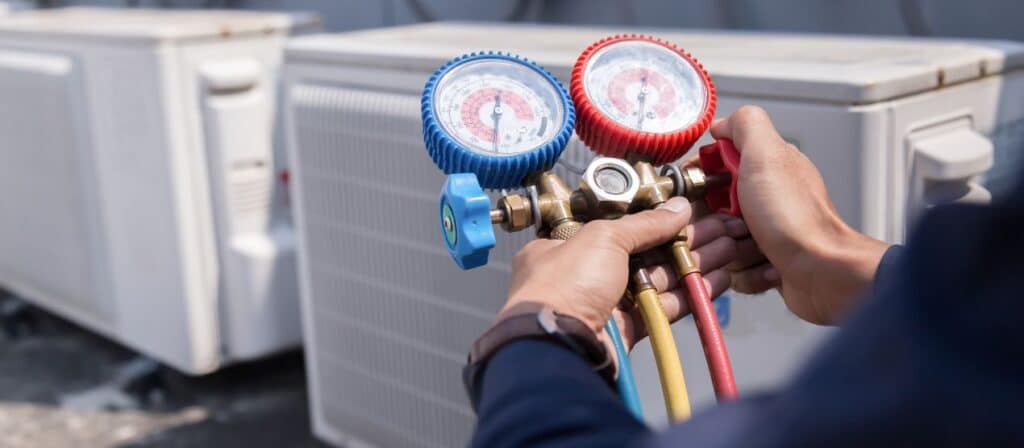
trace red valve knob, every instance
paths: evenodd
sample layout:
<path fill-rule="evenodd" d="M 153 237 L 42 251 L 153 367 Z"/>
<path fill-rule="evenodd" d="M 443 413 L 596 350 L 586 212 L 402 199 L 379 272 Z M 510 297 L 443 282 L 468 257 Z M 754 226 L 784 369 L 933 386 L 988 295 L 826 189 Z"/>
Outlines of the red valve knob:
<path fill-rule="evenodd" d="M 725 213 L 735 216 L 741 216 L 741 211 L 737 191 L 738 178 L 740 161 L 740 154 L 730 139 L 722 139 L 700 148 L 699 153 L 699 159 L 700 165 L 708 179 L 705 200 L 710 208 L 716 212 Z"/>

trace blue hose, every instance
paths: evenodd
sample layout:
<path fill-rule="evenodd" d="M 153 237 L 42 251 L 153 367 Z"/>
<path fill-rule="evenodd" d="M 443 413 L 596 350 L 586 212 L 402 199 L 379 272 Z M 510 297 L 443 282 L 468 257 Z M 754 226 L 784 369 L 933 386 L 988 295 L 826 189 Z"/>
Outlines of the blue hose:
<path fill-rule="evenodd" d="M 627 351 L 622 340 L 620 332 L 613 317 L 605 324 L 605 330 L 610 336 L 615 349 L 617 358 L 619 362 L 619 367 L 617 379 L 617 387 L 624 403 L 628 410 L 640 421 L 644 421 L 641 403 L 639 397 L 635 380 L 631 367 Z"/>

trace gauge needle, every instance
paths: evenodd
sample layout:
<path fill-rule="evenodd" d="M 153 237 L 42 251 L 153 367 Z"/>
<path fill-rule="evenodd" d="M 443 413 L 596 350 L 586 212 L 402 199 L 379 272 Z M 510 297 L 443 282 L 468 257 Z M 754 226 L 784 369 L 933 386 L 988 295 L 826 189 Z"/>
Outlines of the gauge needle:
<path fill-rule="evenodd" d="M 499 144 L 499 124 L 502 113 L 501 103 L 501 99 L 500 97 L 502 92 L 499 90 L 495 97 L 495 104 L 492 115 L 494 131 L 493 144 L 493 148 L 496 154 L 499 150 L 498 148 Z"/>
<path fill-rule="evenodd" d="M 640 91 L 638 95 L 638 111 L 639 109 L 638 116 L 637 129 L 642 130 L 645 112 L 644 110 L 645 106 L 645 101 L 647 94 L 647 80 L 646 76 L 641 78 L 641 86 Z"/>

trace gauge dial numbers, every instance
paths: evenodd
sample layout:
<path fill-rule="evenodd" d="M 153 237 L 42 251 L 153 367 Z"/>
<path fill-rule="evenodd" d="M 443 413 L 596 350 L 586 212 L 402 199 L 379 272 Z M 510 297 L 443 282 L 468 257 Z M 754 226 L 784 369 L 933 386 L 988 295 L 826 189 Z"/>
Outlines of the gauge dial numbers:
<path fill-rule="evenodd" d="M 575 124 L 575 109 L 567 91 L 557 79 L 541 66 L 518 55 L 498 52 L 478 52 L 457 57 L 440 66 L 425 83 L 420 105 L 424 146 L 433 163 L 446 174 L 474 174 L 481 189 L 521 188 L 530 174 L 553 167 L 571 138 Z"/>
<path fill-rule="evenodd" d="M 714 87 L 704 69 L 686 52 L 667 42 L 648 37 L 631 35 L 607 38 L 592 45 L 579 57 L 572 74 L 571 92 L 580 116 L 576 126 L 581 138 L 597 152 L 608 156 L 623 157 L 627 154 L 637 154 L 662 163 L 672 156 L 681 156 L 706 129 L 714 113 L 716 100 Z"/>
<path fill-rule="evenodd" d="M 513 155 L 529 151 L 548 142 L 558 133 L 564 114 L 557 91 L 544 77 L 528 68 L 502 60 L 491 61 L 483 60 L 458 67 L 447 74 L 440 81 L 435 92 L 434 105 L 439 123 L 449 135 L 468 149 L 488 155 Z"/>

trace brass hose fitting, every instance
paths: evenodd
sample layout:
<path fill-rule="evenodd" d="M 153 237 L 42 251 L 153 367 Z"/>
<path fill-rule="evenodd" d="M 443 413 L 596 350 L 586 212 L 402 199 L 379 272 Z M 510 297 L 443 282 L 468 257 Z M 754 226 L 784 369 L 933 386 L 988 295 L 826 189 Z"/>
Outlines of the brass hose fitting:
<path fill-rule="evenodd" d="M 656 289 L 647 271 L 637 257 L 631 257 L 630 262 L 630 268 L 631 272 L 630 279 L 630 292 L 635 295 L 642 291 Z"/>
<path fill-rule="evenodd" d="M 670 249 L 678 276 L 681 278 L 689 274 L 696 272 L 700 272 L 700 268 L 689 247 L 686 234 L 684 229 L 679 233 L 671 244 Z"/>

